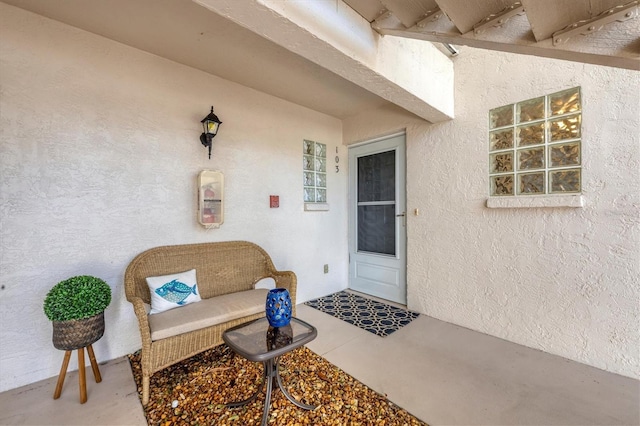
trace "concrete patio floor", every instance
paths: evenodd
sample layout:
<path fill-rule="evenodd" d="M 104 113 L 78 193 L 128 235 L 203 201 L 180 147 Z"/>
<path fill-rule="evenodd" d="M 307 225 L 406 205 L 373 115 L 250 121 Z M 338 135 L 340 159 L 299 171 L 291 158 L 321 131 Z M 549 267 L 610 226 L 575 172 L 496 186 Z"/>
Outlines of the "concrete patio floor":
<path fill-rule="evenodd" d="M 640 382 L 424 316 L 386 338 L 379 337 L 304 305 L 298 305 L 297 316 L 317 327 L 319 336 L 307 346 L 373 389 L 387 395 L 389 399 L 431 425 L 640 425 Z M 100 365 L 103 381 L 98 384 L 94 382 L 90 366 L 87 370 L 88 402 L 81 405 L 78 399 L 77 371 L 68 373 L 61 398 L 52 400 L 57 376 L 0 394 L 0 425 L 147 425 L 135 387 L 127 358 L 123 357 Z"/>

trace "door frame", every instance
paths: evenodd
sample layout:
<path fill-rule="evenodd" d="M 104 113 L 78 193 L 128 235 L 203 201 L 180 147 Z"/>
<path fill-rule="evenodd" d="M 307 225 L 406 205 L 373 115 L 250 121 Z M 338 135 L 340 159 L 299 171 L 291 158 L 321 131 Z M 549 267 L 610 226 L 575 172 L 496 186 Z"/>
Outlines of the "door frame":
<path fill-rule="evenodd" d="M 407 301 L 407 247 L 406 206 L 406 130 L 398 132 L 360 142 L 348 146 L 349 173 L 348 180 L 348 239 L 349 261 L 348 288 L 406 305 Z M 392 144 L 396 152 L 396 183 L 397 187 L 396 202 L 396 256 L 362 252 L 358 254 L 357 250 L 357 158 L 354 154 L 354 150 L 372 144 L 372 152 L 365 154 L 370 155 L 390 151 L 389 146 L 385 147 L 383 143 L 402 136 L 402 142 Z M 379 261 L 383 263 L 391 258 L 395 258 L 398 271 L 399 293 L 397 298 L 386 297 L 380 294 L 363 291 L 362 287 L 353 284 L 356 271 L 357 258 L 365 255 L 373 261 Z M 381 145 L 376 148 L 375 144 Z"/>

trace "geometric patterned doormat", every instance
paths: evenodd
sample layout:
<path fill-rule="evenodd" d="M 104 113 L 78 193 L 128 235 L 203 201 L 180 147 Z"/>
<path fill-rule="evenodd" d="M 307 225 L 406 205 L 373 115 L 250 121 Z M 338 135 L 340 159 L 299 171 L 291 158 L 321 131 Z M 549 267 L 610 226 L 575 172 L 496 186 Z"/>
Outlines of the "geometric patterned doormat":
<path fill-rule="evenodd" d="M 336 293 L 306 302 L 305 304 L 381 337 L 386 337 L 406 325 L 419 316 L 418 313 L 406 310 L 344 291 L 341 291 Z"/>

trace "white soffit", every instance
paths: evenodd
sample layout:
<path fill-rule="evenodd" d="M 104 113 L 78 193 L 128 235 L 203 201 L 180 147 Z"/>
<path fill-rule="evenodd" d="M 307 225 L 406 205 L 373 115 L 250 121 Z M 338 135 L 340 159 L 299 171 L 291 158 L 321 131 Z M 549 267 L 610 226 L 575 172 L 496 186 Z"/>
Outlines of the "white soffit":
<path fill-rule="evenodd" d="M 193 0 L 193 1 L 283 47 L 428 121 L 435 123 L 453 118 L 453 65 L 451 60 L 429 43 L 417 43 L 411 40 L 392 37 L 380 37 L 365 19 L 341 1 L 298 1 L 286 2 L 275 0 Z"/>
<path fill-rule="evenodd" d="M 326 69 L 189 0 L 0 0 L 5 3 L 191 67 L 337 118 L 343 119 L 364 110 L 374 109 L 389 104 L 387 101 Z"/>

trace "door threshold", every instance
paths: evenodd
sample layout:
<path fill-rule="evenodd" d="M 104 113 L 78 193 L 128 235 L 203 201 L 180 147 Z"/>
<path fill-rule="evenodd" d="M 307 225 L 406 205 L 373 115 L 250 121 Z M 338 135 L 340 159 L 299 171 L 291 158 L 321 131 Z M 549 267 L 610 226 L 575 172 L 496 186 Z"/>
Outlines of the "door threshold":
<path fill-rule="evenodd" d="M 348 288 L 344 290 L 357 296 L 359 296 L 373 300 L 393 306 L 404 310 L 408 310 L 406 305 L 401 304 L 393 301 L 382 298 L 365 293 L 355 290 Z"/>

